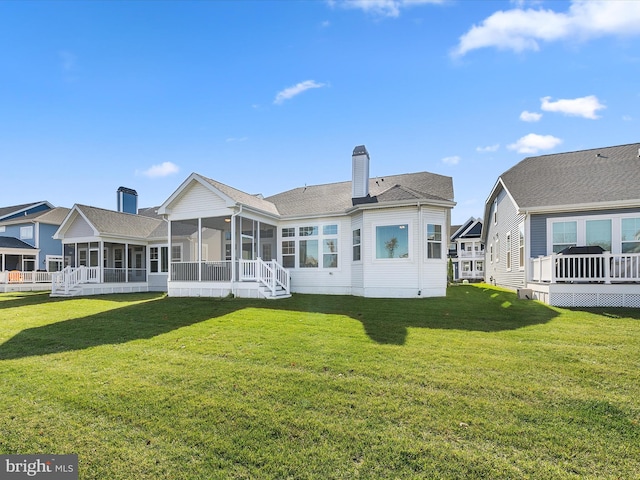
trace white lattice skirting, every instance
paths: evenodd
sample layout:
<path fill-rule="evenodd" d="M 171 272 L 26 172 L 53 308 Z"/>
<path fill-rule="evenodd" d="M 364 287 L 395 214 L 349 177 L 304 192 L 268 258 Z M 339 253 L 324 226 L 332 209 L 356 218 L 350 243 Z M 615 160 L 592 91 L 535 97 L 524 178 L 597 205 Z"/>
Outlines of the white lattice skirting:
<path fill-rule="evenodd" d="M 561 307 L 617 307 L 640 308 L 640 293 L 631 293 L 627 294 L 623 293 L 566 293 L 549 293 L 549 304 Z"/>

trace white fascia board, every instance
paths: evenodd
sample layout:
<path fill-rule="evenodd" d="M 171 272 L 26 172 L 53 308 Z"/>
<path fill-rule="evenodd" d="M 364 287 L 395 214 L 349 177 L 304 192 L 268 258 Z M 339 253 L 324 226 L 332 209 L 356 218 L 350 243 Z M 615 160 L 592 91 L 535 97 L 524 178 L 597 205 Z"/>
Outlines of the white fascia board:
<path fill-rule="evenodd" d="M 534 214 L 557 213 L 583 211 L 607 210 L 621 208 L 627 209 L 630 208 L 636 208 L 640 209 L 640 200 L 629 200 L 625 201 L 618 201 L 591 203 L 574 204 L 566 205 L 541 206 L 535 207 L 518 208 L 517 211 L 522 214 Z"/>
<path fill-rule="evenodd" d="M 450 208 L 455 207 L 456 201 L 425 199 L 416 199 L 416 200 L 409 202 L 402 200 L 390 202 L 376 203 L 367 203 L 359 204 L 347 209 L 345 213 L 350 214 L 358 210 L 363 210 L 382 209 L 392 207 L 400 207 L 407 206 L 405 207 L 420 206 L 432 206 Z"/>

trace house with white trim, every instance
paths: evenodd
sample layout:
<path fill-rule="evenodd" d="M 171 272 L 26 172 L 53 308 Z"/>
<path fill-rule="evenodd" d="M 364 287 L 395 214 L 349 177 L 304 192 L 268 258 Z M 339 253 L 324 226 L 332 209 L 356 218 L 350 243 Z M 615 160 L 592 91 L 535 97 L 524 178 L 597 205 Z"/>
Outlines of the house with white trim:
<path fill-rule="evenodd" d="M 48 202 L 42 201 L 28 204 L 0 208 L 0 292 L 38 290 L 49 290 L 51 281 L 51 273 L 61 269 L 61 243 L 51 237 L 61 224 L 69 209 L 61 207 L 54 207 Z"/>
<path fill-rule="evenodd" d="M 482 239 L 486 246 L 485 274 L 487 282 L 519 291 L 520 297 L 538 299 L 550 305 L 569 307 L 617 306 L 640 307 L 640 143 L 525 158 L 500 176 L 485 203 Z"/>
<path fill-rule="evenodd" d="M 268 197 L 246 193 L 200 174 L 192 173 L 161 206 L 153 211 L 154 223 L 143 228 L 141 216 L 114 212 L 108 213 L 76 205 L 56 234 L 65 246 L 66 268 L 56 281 L 52 294 L 84 294 L 132 291 L 134 282 L 141 289 L 165 289 L 170 296 L 189 296 L 277 298 L 288 296 L 291 292 L 354 295 L 372 297 L 402 297 L 415 298 L 446 295 L 447 235 L 454 203 L 452 178 L 425 172 L 369 178 L 370 157 L 364 145 L 354 148 L 351 161 L 352 179 L 345 182 L 301 187 Z M 137 270 L 143 264 L 144 274 L 122 273 L 120 269 Z M 123 250 L 121 263 L 114 263 L 116 251 Z M 100 220 L 91 214 L 106 217 Z"/>
<path fill-rule="evenodd" d="M 457 282 L 466 280 L 475 282 L 484 280 L 484 265 L 485 259 L 484 244 L 481 240 L 482 226 L 482 219 L 471 217 L 467 221 L 460 225 L 451 226 L 451 233 L 449 241 L 449 257 L 452 263 L 453 269 L 453 280 Z"/>

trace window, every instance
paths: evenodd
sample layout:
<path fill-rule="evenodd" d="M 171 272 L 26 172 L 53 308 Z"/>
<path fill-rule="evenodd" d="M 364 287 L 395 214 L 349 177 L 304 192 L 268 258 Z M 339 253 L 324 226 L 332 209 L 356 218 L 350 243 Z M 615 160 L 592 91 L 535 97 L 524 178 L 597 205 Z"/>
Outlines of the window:
<path fill-rule="evenodd" d="M 318 227 L 316 226 L 309 226 L 307 227 L 299 227 L 299 236 L 317 236 L 318 234 Z"/>
<path fill-rule="evenodd" d="M 407 224 L 399 225 L 376 226 L 376 259 L 405 258 L 409 257 L 408 243 L 409 237 Z"/>
<path fill-rule="evenodd" d="M 479 272 L 483 272 L 484 268 L 484 262 L 482 261 L 476 261 L 476 270 Z"/>
<path fill-rule="evenodd" d="M 0 226 L 0 233 L 2 233 L 6 231 L 6 227 L 4 226 Z"/>
<path fill-rule="evenodd" d="M 470 261 L 463 261 L 462 264 L 462 271 L 468 273 L 470 273 L 472 270 L 472 262 Z"/>
<path fill-rule="evenodd" d="M 324 225 L 322 231 L 323 235 L 337 235 L 338 231 L 338 226 L 334 224 L 335 225 Z"/>
<path fill-rule="evenodd" d="M 282 257 L 283 267 L 288 268 L 295 268 L 295 241 L 286 240 L 282 242 Z"/>
<path fill-rule="evenodd" d="M 168 272 L 168 247 L 164 246 L 162 247 L 150 247 L 150 273 L 164 273 Z"/>
<path fill-rule="evenodd" d="M 495 260 L 497 264 L 500 260 L 500 255 L 499 238 L 497 234 L 496 233 L 495 242 Z"/>
<path fill-rule="evenodd" d="M 282 231 L 282 237 L 295 237 L 295 228 L 291 227 L 289 228 L 283 228 Z"/>
<path fill-rule="evenodd" d="M 604 220 L 587 220 L 585 223 L 586 245 L 590 246 L 594 246 L 596 245 L 601 247 L 606 251 L 611 251 L 612 239 L 611 219 L 606 219 Z"/>
<path fill-rule="evenodd" d="M 337 268 L 338 264 L 338 249 L 337 247 L 338 243 L 337 239 L 323 239 L 323 268 Z"/>
<path fill-rule="evenodd" d="M 300 250 L 299 251 L 299 268 L 318 268 L 318 240 L 300 240 L 299 243 Z"/>
<path fill-rule="evenodd" d="M 20 239 L 33 239 L 33 226 L 26 226 L 24 227 L 20 227 Z"/>
<path fill-rule="evenodd" d="M 442 258 L 442 226 L 438 224 L 427 224 L 427 258 Z M 472 244 L 468 244 L 468 251 L 471 251 Z"/>
<path fill-rule="evenodd" d="M 622 244 L 622 253 L 640 253 L 640 218 L 624 218 L 621 223 L 622 235 L 621 234 Z"/>
<path fill-rule="evenodd" d="M 511 232 L 506 233 L 506 253 L 505 257 L 506 267 L 507 270 L 511 270 Z"/>
<path fill-rule="evenodd" d="M 525 252 L 524 229 L 524 224 L 520 224 L 519 231 L 519 267 L 520 269 L 524 269 L 525 263 Z"/>
<path fill-rule="evenodd" d="M 172 245 L 171 250 L 171 261 L 174 262 L 181 262 L 182 260 L 182 245 Z"/>
<path fill-rule="evenodd" d="M 352 233 L 353 256 L 353 261 L 361 261 L 361 229 L 355 229 Z"/>
<path fill-rule="evenodd" d="M 497 224 L 498 220 L 498 202 L 497 197 L 494 201 L 493 206 L 493 221 L 494 225 Z"/>
<path fill-rule="evenodd" d="M 573 221 L 571 222 L 554 222 L 552 228 L 552 242 L 553 246 L 552 248 L 554 253 L 558 253 L 566 248 L 577 245 L 577 223 Z"/>
<path fill-rule="evenodd" d="M 494 250 L 493 244 L 490 244 L 489 253 L 490 259 L 490 263 L 493 263 L 493 248 Z"/>

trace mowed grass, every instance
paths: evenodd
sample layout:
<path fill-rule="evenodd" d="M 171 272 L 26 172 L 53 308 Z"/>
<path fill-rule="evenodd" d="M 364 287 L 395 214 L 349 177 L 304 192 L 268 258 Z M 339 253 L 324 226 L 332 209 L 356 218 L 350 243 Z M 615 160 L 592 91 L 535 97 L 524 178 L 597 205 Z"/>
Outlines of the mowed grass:
<path fill-rule="evenodd" d="M 350 297 L 298 295 L 286 300 L 266 301 L 237 299 L 167 298 L 158 294 L 136 294 L 53 300 L 45 294 L 0 294 L 0 454 L 78 453 L 81 479 L 165 479 L 542 478 L 638 478 L 640 474 L 640 312 L 636 310 L 572 310 L 551 308 L 532 301 L 517 300 L 514 294 L 484 285 L 451 286 L 446 298 L 411 300 L 366 299 Z"/>

